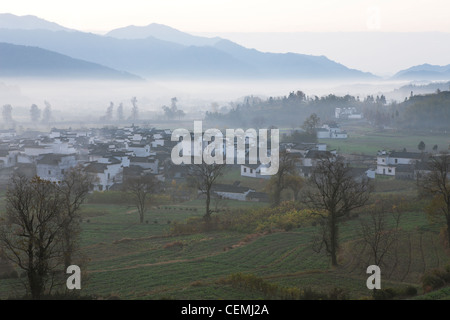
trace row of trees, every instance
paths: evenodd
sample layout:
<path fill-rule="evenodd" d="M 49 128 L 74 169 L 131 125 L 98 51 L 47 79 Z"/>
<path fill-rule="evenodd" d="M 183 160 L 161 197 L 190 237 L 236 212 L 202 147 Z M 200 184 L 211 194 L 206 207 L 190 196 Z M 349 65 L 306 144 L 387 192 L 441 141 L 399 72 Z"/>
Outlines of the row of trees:
<path fill-rule="evenodd" d="M 306 114 L 316 114 L 325 121 L 332 121 L 335 116 L 335 108 L 355 108 L 373 125 L 379 127 L 390 127 L 412 129 L 427 129 L 448 130 L 449 117 L 448 106 L 450 98 L 450 91 L 438 91 L 434 94 L 420 95 L 413 95 L 401 102 L 392 101 L 388 102 L 384 95 L 370 95 L 362 99 L 358 96 L 347 95 L 343 96 L 329 95 L 320 97 L 314 96 L 307 96 L 302 91 L 290 92 L 288 96 L 278 97 L 270 97 L 265 100 L 254 97 L 246 97 L 243 102 L 231 105 L 231 109 L 220 113 L 216 109 L 206 113 L 205 120 L 215 124 L 241 126 L 251 126 L 265 119 L 270 119 L 270 125 L 283 126 L 289 125 L 295 127 L 292 119 L 304 120 Z"/>
<path fill-rule="evenodd" d="M 36 123 L 40 122 L 44 123 L 48 123 L 52 121 L 52 112 L 51 105 L 48 101 L 44 101 L 45 107 L 42 111 L 36 104 L 32 104 L 30 108 L 30 118 L 31 122 Z M 14 122 L 13 115 L 13 108 L 11 104 L 3 105 L 2 114 L 3 122 L 9 124 Z"/>
<path fill-rule="evenodd" d="M 134 122 L 136 122 L 139 118 L 139 109 L 137 103 L 137 99 L 136 97 L 132 97 L 130 101 L 132 105 L 131 116 L 127 119 Z M 106 114 L 99 119 L 103 121 L 109 122 L 113 120 L 114 116 L 114 103 L 112 102 L 111 101 L 105 113 Z M 116 117 L 117 121 L 124 121 L 125 117 L 123 103 L 121 103 L 117 106 L 116 113 Z"/>
<path fill-rule="evenodd" d="M 171 98 L 171 107 L 165 106 L 162 107 L 164 114 L 165 118 L 170 120 L 175 119 L 179 119 L 185 116 L 185 112 L 177 107 L 177 103 L 178 101 L 176 97 Z M 138 102 L 136 97 L 133 97 L 130 101 L 132 105 L 131 114 L 128 118 L 129 121 L 135 122 L 139 120 L 139 108 L 137 102 Z M 109 122 L 114 120 L 114 103 L 110 101 L 110 103 L 106 110 L 105 115 L 100 118 L 100 120 Z M 123 103 L 121 103 L 117 106 L 116 111 L 116 117 L 117 121 L 124 121 L 125 119 Z"/>

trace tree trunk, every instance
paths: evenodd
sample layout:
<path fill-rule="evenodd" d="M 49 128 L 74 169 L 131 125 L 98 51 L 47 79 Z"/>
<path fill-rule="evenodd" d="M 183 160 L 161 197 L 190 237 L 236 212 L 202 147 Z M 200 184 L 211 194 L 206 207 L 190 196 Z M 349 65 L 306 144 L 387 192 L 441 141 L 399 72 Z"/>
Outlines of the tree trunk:
<path fill-rule="evenodd" d="M 140 219 L 140 223 L 143 223 L 144 221 L 144 211 L 143 213 L 142 208 L 139 213 Z"/>
<path fill-rule="evenodd" d="M 450 214 L 447 214 L 446 217 L 447 225 L 447 229 L 448 245 L 450 249 Z"/>
<path fill-rule="evenodd" d="M 204 219 L 208 221 L 210 218 L 211 213 L 210 210 L 210 190 L 207 190 L 206 195 L 206 212 L 204 216 Z"/>
<path fill-rule="evenodd" d="M 335 220 L 334 214 L 332 214 L 330 220 L 330 252 L 332 265 L 333 267 L 338 266 L 337 257 L 337 246 L 338 248 L 337 239 L 337 231 L 336 218 Z"/>

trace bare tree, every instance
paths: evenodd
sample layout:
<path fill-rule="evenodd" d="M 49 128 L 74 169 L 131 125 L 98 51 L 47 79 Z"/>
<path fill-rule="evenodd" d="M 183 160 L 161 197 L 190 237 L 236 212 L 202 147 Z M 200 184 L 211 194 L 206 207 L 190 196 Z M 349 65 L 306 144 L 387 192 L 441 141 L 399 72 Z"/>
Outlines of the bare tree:
<path fill-rule="evenodd" d="M 138 120 L 139 116 L 139 112 L 137 104 L 137 98 L 135 97 L 134 96 L 131 100 L 132 106 L 132 110 L 131 119 L 134 123 L 135 122 Z"/>
<path fill-rule="evenodd" d="M 316 128 L 320 122 L 320 118 L 318 117 L 316 113 L 313 113 L 305 120 L 302 126 L 302 130 L 303 129 L 310 135 L 315 135 L 316 133 Z"/>
<path fill-rule="evenodd" d="M 159 185 L 158 180 L 154 176 L 150 174 L 140 176 L 127 178 L 124 183 L 125 189 L 129 191 L 133 195 L 135 202 L 136 207 L 139 215 L 140 223 L 144 223 L 144 216 L 147 209 L 147 204 L 148 196 L 157 190 Z"/>
<path fill-rule="evenodd" d="M 78 236 L 80 232 L 80 227 L 79 223 L 80 217 L 80 208 L 92 188 L 95 179 L 85 171 L 83 165 L 79 165 L 68 170 L 64 175 L 64 179 L 55 185 L 59 193 L 61 198 L 64 217 L 62 225 L 63 233 L 62 241 L 64 257 L 64 264 L 66 268 L 72 264 L 73 255 L 79 250 Z"/>
<path fill-rule="evenodd" d="M 430 205 L 427 208 L 427 213 L 432 217 L 440 217 L 445 219 L 447 230 L 447 241 L 450 246 L 450 156 L 447 152 L 440 155 L 433 156 L 428 163 L 429 172 L 418 177 L 418 185 L 420 190 L 425 194 L 431 197 Z"/>
<path fill-rule="evenodd" d="M 292 191 L 293 195 L 293 200 L 295 201 L 299 200 L 299 196 L 302 189 L 304 185 L 304 181 L 302 177 L 301 178 L 298 174 L 294 174 L 292 175 L 288 175 L 285 180 L 285 183 L 287 187 L 288 188 Z"/>
<path fill-rule="evenodd" d="M 119 121 L 123 121 L 124 119 L 123 103 L 120 103 L 117 109 L 116 108 L 117 116 L 117 120 Z"/>
<path fill-rule="evenodd" d="M 41 115 L 41 111 L 36 104 L 32 104 L 30 110 L 31 121 L 35 123 L 38 122 Z"/>
<path fill-rule="evenodd" d="M 331 258 L 331 262 L 333 266 L 338 266 L 337 255 L 339 248 L 339 234 L 338 227 L 340 223 L 352 210 L 364 206 L 368 201 L 371 189 L 367 178 L 359 181 L 352 176 L 350 172 L 350 168 L 346 165 L 342 157 L 327 157 L 318 163 L 310 178 L 310 187 L 305 193 L 305 201 L 317 211 L 317 215 L 321 220 L 321 231 L 318 250 L 322 250 L 323 246 Z"/>
<path fill-rule="evenodd" d="M 281 197 L 282 191 L 288 188 L 292 189 L 295 197 L 297 197 L 301 187 L 300 178 L 297 174 L 295 170 L 295 157 L 290 153 L 284 151 L 280 153 L 279 160 L 279 168 L 277 173 L 270 178 L 268 185 L 267 183 L 266 189 L 270 192 L 272 199 L 272 205 L 275 207 L 280 205 L 281 201 Z"/>
<path fill-rule="evenodd" d="M 45 107 L 43 112 L 42 121 L 43 123 L 47 123 L 51 122 L 52 118 L 52 114 L 51 105 L 48 101 L 44 101 Z"/>
<path fill-rule="evenodd" d="M 106 111 L 105 118 L 106 121 L 111 121 L 113 117 L 114 102 L 110 102 L 110 104 Z"/>
<path fill-rule="evenodd" d="M 210 205 L 211 203 L 211 197 L 212 189 L 218 178 L 223 175 L 227 164 L 206 164 L 204 161 L 200 164 L 195 164 L 190 167 L 190 174 L 191 184 L 195 186 L 200 192 L 206 196 L 206 206 L 204 218 L 208 222 L 213 212 Z"/>
<path fill-rule="evenodd" d="M 373 264 L 381 267 L 386 256 L 390 253 L 393 246 L 399 239 L 399 234 L 400 228 L 399 228 L 401 213 L 394 210 L 391 213 L 394 224 L 390 229 L 388 224 L 389 212 L 382 204 L 378 203 L 372 207 L 368 215 L 368 219 L 362 219 L 361 221 L 360 236 L 369 249 L 371 258 Z"/>
<path fill-rule="evenodd" d="M 61 213 L 62 200 L 59 193 L 52 183 L 36 177 L 30 180 L 22 176 L 12 176 L 6 195 L 6 210 L 5 215 L 1 222 L 0 233 L 0 242 L 8 259 L 27 273 L 26 289 L 33 299 L 40 299 L 43 294 L 50 293 L 51 289 L 48 285 L 52 285 L 56 274 L 62 272 L 63 261 L 62 256 L 62 242 L 64 217 Z"/>
<path fill-rule="evenodd" d="M 2 114 L 3 120 L 6 123 L 11 123 L 13 121 L 12 114 L 12 106 L 9 104 L 7 104 L 3 106 Z"/>

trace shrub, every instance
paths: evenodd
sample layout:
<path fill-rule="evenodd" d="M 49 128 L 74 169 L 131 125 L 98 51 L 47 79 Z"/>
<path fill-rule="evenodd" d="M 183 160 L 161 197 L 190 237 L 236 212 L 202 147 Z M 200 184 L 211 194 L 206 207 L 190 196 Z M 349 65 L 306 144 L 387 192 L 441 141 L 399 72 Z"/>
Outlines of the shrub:
<path fill-rule="evenodd" d="M 407 287 L 399 288 L 388 288 L 380 290 L 376 290 L 374 293 L 374 298 L 377 300 L 387 300 L 397 298 L 402 298 L 411 297 L 417 295 L 417 290 L 415 287 L 411 286 L 405 286 Z"/>
<path fill-rule="evenodd" d="M 318 292 L 310 288 L 302 289 L 295 287 L 283 287 L 277 284 L 270 283 L 259 277 L 253 274 L 236 273 L 229 276 L 230 277 L 222 282 L 229 283 L 233 286 L 245 289 L 245 290 L 256 291 L 262 293 L 265 299 L 297 300 L 328 300 L 347 299 L 347 294 L 341 289 L 335 288 L 327 294 Z"/>
<path fill-rule="evenodd" d="M 450 272 L 448 272 L 448 268 L 446 267 L 447 268 L 443 270 L 441 269 L 433 269 L 425 273 L 422 277 L 422 286 L 425 292 L 427 292 L 438 289 L 450 283 Z"/>
<path fill-rule="evenodd" d="M 410 297 L 413 296 L 417 295 L 417 290 L 416 288 L 412 286 L 409 286 L 404 289 L 404 296 Z"/>
<path fill-rule="evenodd" d="M 168 243 L 163 246 L 164 249 L 175 248 L 182 248 L 184 247 L 184 243 L 181 241 L 174 241 L 169 243 Z"/>
<path fill-rule="evenodd" d="M 385 288 L 387 289 L 383 289 L 375 290 L 374 293 L 374 299 L 377 300 L 388 300 L 392 299 L 397 296 L 397 294 L 394 289 L 390 288 Z"/>

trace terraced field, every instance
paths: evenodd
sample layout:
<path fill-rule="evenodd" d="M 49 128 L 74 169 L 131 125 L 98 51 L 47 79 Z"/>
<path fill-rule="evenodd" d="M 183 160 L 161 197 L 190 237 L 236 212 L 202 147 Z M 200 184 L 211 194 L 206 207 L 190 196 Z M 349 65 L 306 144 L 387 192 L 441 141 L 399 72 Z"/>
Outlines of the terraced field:
<path fill-rule="evenodd" d="M 175 223 L 185 223 L 188 219 L 202 216 L 204 201 L 194 200 L 182 203 L 152 207 L 145 217 L 145 223 L 140 224 L 136 210 L 132 206 L 107 203 L 88 203 L 83 206 L 81 226 L 81 245 L 83 256 L 77 263 L 83 269 L 81 294 L 128 299 L 262 299 L 269 298 L 264 292 L 244 285 L 238 287 L 229 281 L 231 275 L 242 274 L 253 275 L 266 282 L 282 288 L 312 289 L 317 292 L 327 293 L 336 288 L 343 290 L 350 299 L 370 298 L 373 293 L 366 288 L 367 277 L 365 270 L 368 264 L 360 265 L 354 245 L 359 239 L 360 222 L 365 216 L 364 212 L 340 225 L 341 254 L 339 267 L 331 268 L 328 256 L 313 250 L 313 240 L 319 227 L 310 225 L 288 230 L 273 230 L 273 232 L 237 231 L 233 229 L 177 234 L 170 232 Z M 422 210 L 404 212 L 401 219 L 402 241 L 398 248 L 397 261 L 389 260 L 382 276 L 382 287 L 402 288 L 413 285 L 422 294 L 421 277 L 425 271 L 450 264 L 450 257 L 440 243 L 440 225 L 430 222 Z M 0 279 L 0 299 L 24 295 L 20 279 Z M 262 208 L 268 204 L 242 202 L 229 200 L 224 205 L 229 209 Z M 377 186 L 377 194 L 391 193 L 390 186 L 395 180 L 380 181 Z M 444 289 L 434 294 L 419 295 L 425 299 L 448 297 L 448 290 Z M 404 193 L 409 195 L 413 186 L 405 185 Z"/>

